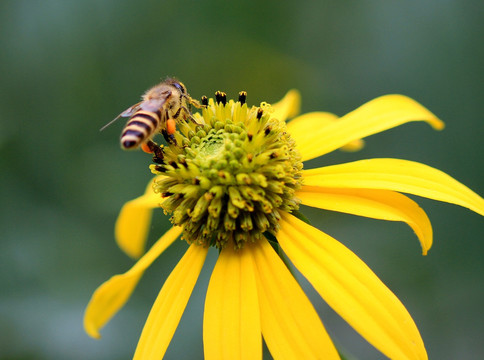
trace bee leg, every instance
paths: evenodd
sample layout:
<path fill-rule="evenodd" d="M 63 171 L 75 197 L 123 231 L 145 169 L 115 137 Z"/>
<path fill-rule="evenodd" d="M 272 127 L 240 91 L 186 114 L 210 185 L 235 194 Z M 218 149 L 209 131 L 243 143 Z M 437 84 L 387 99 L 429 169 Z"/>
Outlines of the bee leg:
<path fill-rule="evenodd" d="M 153 158 L 153 162 L 160 164 L 165 164 L 164 158 L 164 154 L 162 146 L 158 147 L 154 153 Z"/>
<path fill-rule="evenodd" d="M 161 131 L 163 136 L 169 145 L 170 144 L 177 146 L 177 142 L 175 138 L 174 134 L 170 134 L 167 132 L 168 131 L 164 129 Z"/>
<path fill-rule="evenodd" d="M 152 141 L 153 140 L 149 140 L 143 145 L 147 145 L 146 146 L 149 151 L 145 151 L 153 154 L 153 162 L 160 164 L 165 164 L 164 159 L 163 145 L 159 145 Z"/>
<path fill-rule="evenodd" d="M 190 98 L 188 99 L 190 104 L 199 109 L 204 108 L 207 106 L 199 103 L 201 102 L 199 102 L 199 101 L 192 98 Z"/>
<path fill-rule="evenodd" d="M 193 123 L 198 126 L 203 126 L 203 124 L 198 123 L 193 116 L 190 115 L 189 118 L 192 122 Z"/>
<path fill-rule="evenodd" d="M 183 110 L 188 116 L 187 116 L 191 121 L 192 122 L 197 125 L 199 126 L 203 126 L 203 125 L 197 122 L 193 116 L 190 110 L 183 106 L 181 106 L 181 110 L 182 108 Z"/>
<path fill-rule="evenodd" d="M 205 106 L 207 105 L 203 105 L 197 100 L 192 98 L 187 94 L 182 94 L 182 95 L 186 100 L 190 107 L 190 105 L 192 105 L 199 109 L 207 107 Z"/>

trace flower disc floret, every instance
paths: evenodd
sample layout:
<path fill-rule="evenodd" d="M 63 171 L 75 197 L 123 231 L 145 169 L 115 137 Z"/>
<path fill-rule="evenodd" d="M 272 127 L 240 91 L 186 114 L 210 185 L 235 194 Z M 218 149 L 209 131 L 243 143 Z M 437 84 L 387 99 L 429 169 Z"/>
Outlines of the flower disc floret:
<path fill-rule="evenodd" d="M 151 165 L 152 172 L 160 176 L 154 183 L 154 191 L 162 196 L 161 206 L 166 213 L 172 214 L 172 224 L 183 227 L 183 238 L 189 242 L 221 248 L 230 241 L 239 249 L 246 241 L 258 241 L 266 231 L 276 235 L 279 227 L 280 210 L 290 212 L 298 209 L 299 202 L 294 193 L 301 187 L 302 162 L 293 140 L 287 132 L 285 123 L 270 116 L 273 110 L 269 104 L 262 103 L 260 107 L 248 107 L 243 96 L 237 101 L 226 101 L 225 94 L 217 92 L 217 101 L 210 99 L 201 114 L 195 114 L 194 118 L 198 124 L 189 121 L 178 124 L 179 132 L 175 133 L 176 143 L 163 148 L 163 160 L 155 159 L 159 164 Z"/>

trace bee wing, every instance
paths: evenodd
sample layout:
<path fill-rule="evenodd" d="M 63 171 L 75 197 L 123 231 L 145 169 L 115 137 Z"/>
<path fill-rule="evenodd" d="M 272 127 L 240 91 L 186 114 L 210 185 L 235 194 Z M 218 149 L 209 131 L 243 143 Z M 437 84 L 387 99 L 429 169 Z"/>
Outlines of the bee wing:
<path fill-rule="evenodd" d="M 143 110 L 152 112 L 156 112 L 160 110 L 164 105 L 171 94 L 171 91 L 167 90 L 160 94 L 159 98 L 154 98 L 144 101 L 140 104 L 140 108 Z"/>
<path fill-rule="evenodd" d="M 140 102 L 130 107 L 121 113 L 115 118 L 101 128 L 100 131 L 102 131 L 113 123 L 121 117 L 128 117 L 132 116 L 135 112 L 139 110 L 142 103 L 143 102 Z"/>

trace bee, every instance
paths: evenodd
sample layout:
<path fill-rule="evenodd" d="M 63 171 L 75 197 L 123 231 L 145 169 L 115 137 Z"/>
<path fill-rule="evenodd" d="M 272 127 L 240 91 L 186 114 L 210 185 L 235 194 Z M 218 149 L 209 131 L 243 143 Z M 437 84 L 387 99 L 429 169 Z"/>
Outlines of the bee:
<path fill-rule="evenodd" d="M 193 117 L 189 109 L 191 105 L 200 108 L 204 107 L 199 102 L 191 98 L 187 92 L 186 86 L 181 82 L 173 78 L 169 78 L 146 91 L 142 97 L 142 101 L 128 108 L 101 129 L 102 130 L 121 117 L 130 117 L 121 134 L 120 142 L 123 149 L 128 150 L 140 147 L 145 151 L 150 153 L 154 152 L 154 144 L 151 140 L 154 135 L 158 133 L 162 134 L 168 143 L 176 145 L 176 141 L 174 135 L 176 131 L 176 122 L 182 120 L 189 120 L 200 126 Z"/>

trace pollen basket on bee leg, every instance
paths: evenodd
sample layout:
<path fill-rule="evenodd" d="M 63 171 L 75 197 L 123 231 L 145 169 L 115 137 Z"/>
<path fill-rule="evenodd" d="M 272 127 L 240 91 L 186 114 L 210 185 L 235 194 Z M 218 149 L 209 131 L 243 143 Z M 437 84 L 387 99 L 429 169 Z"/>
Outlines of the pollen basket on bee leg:
<path fill-rule="evenodd" d="M 166 126 L 167 132 L 169 135 L 174 134 L 176 131 L 176 121 L 173 119 L 168 119 L 166 122 Z"/>
<path fill-rule="evenodd" d="M 141 146 L 142 151 L 146 152 L 144 153 L 152 154 L 153 152 L 153 151 L 147 143 L 142 143 Z"/>

